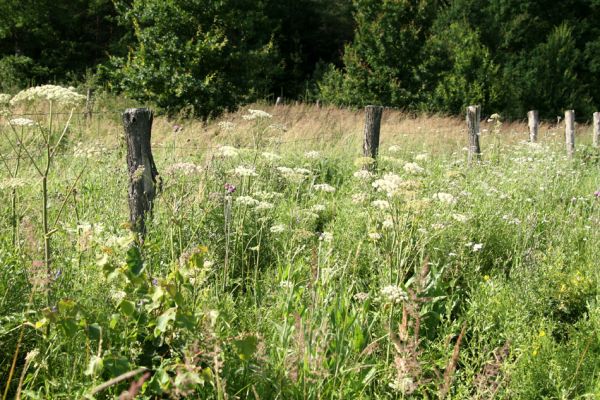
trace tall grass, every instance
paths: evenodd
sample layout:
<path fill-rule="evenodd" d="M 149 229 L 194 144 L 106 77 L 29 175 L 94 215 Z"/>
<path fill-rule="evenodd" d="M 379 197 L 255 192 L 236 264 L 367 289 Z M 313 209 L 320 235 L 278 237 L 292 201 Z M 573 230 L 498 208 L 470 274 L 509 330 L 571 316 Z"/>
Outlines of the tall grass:
<path fill-rule="evenodd" d="M 526 123 L 482 123 L 483 162 L 469 167 L 466 162 L 466 133 L 463 119 L 434 116 L 415 116 L 389 110 L 384 111 L 380 160 L 372 174 L 361 168 L 362 112 L 304 105 L 273 107 L 254 104 L 273 117 L 245 120 L 246 109 L 207 123 L 174 118 L 156 118 L 153 130 L 155 161 L 164 181 L 143 247 L 136 247 L 127 229 L 127 177 L 119 115 L 100 114 L 90 123 L 74 117 L 48 177 L 48 213 L 52 222 L 63 209 L 53 240 L 53 274 L 49 277 L 35 267 L 43 248 L 40 196 L 34 167 L 22 159 L 17 174 L 17 246 L 13 241 L 11 189 L 0 191 L 0 376 L 7 377 L 15 358 L 14 374 L 1 382 L 9 397 L 34 398 L 131 397 L 127 394 L 181 398 L 533 398 L 593 398 L 600 395 L 600 314 L 598 306 L 600 235 L 598 151 L 588 146 L 588 127 L 580 126 L 576 159 L 569 161 L 564 153 L 562 126 L 542 125 L 538 145 L 527 144 Z M 14 164 L 12 149 L 2 140 L 0 150 Z M 13 177 L 4 169 L 0 178 L 6 187 Z M 48 306 L 46 291 L 52 290 L 52 302 Z"/>

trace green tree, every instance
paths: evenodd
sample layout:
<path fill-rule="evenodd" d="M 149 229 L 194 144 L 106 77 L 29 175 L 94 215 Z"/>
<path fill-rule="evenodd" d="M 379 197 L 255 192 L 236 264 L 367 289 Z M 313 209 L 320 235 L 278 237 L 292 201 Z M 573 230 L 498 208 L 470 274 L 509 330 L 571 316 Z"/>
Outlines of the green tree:
<path fill-rule="evenodd" d="M 431 23 L 436 14 L 438 5 L 436 1 L 426 0 L 354 0 L 356 29 L 354 41 L 346 46 L 343 59 L 344 65 L 343 69 L 331 67 L 324 77 L 320 87 L 323 99 L 338 104 L 364 105 L 370 103 L 375 103 L 403 107 L 412 107 L 418 103 L 422 82 L 418 73 L 418 67 L 422 61 L 422 47 L 426 41 Z"/>
<path fill-rule="evenodd" d="M 263 3 L 249 0 L 223 0 L 218 2 L 206 0 L 180 0 L 174 1 L 152 0 L 134 0 L 130 6 L 121 10 L 123 17 L 133 26 L 136 42 L 126 59 L 113 57 L 110 76 L 114 88 L 120 90 L 141 101 L 150 101 L 169 113 L 177 112 L 185 108 L 192 114 L 206 118 L 227 109 L 234 109 L 238 104 L 263 96 L 268 87 L 270 75 L 276 71 L 275 52 L 268 29 L 268 20 L 262 12 Z"/>

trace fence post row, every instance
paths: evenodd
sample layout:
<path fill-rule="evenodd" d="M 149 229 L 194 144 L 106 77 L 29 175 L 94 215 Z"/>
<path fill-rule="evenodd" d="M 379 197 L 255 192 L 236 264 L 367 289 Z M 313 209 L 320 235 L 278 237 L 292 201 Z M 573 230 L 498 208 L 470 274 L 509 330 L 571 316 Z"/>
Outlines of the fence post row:
<path fill-rule="evenodd" d="M 92 117 L 93 104 L 94 98 L 93 100 L 94 89 L 88 88 L 87 91 L 86 96 L 85 113 L 85 117 L 86 121 L 90 121 Z"/>
<path fill-rule="evenodd" d="M 566 148 L 568 157 L 571 158 L 573 157 L 575 150 L 575 114 L 574 110 L 565 110 L 565 130 Z"/>
<path fill-rule="evenodd" d="M 376 159 L 378 152 L 380 136 L 380 130 L 383 107 L 380 106 L 369 105 L 365 107 L 365 123 L 364 130 L 363 153 L 364 156 Z"/>
<path fill-rule="evenodd" d="M 479 140 L 480 132 L 480 115 L 481 107 L 478 105 L 473 105 L 467 107 L 466 119 L 469 139 L 468 158 L 469 165 L 475 157 L 479 161 L 481 158 L 481 152 Z"/>
<path fill-rule="evenodd" d="M 527 113 L 528 119 L 529 134 L 530 142 L 535 143 L 537 142 L 538 133 L 539 127 L 539 114 L 537 110 L 532 110 Z"/>
<path fill-rule="evenodd" d="M 593 146 L 595 147 L 599 147 L 600 145 L 600 112 L 594 112 L 593 115 Z"/>
<path fill-rule="evenodd" d="M 156 194 L 156 178 L 158 174 L 151 150 L 151 131 L 153 119 L 153 112 L 146 108 L 134 108 L 125 110 L 123 114 L 123 122 L 127 146 L 127 160 L 129 179 L 128 200 L 130 212 L 130 221 L 131 229 L 143 238 L 146 232 L 145 219 L 146 214 L 152 211 L 152 203 Z"/>

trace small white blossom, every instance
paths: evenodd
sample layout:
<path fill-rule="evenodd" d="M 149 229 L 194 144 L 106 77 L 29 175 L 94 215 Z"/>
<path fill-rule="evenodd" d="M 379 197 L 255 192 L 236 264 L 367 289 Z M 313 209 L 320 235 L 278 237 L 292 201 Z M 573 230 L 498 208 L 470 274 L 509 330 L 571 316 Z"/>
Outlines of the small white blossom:
<path fill-rule="evenodd" d="M 322 204 L 315 204 L 309 209 L 312 211 L 316 213 L 318 213 L 322 212 L 326 210 L 326 206 Z"/>
<path fill-rule="evenodd" d="M 317 184 L 313 185 L 313 189 L 316 191 L 321 191 L 329 193 L 332 193 L 336 191 L 335 187 L 325 183 L 321 184 Z"/>
<path fill-rule="evenodd" d="M 33 126 L 37 124 L 32 120 L 27 118 L 14 118 L 16 119 L 12 119 L 9 121 L 10 125 L 17 126 Z"/>
<path fill-rule="evenodd" d="M 280 282 L 279 286 L 284 289 L 293 289 L 294 285 L 291 281 L 287 280 L 284 280 Z"/>
<path fill-rule="evenodd" d="M 388 151 L 393 154 L 395 153 L 399 153 L 401 151 L 401 147 L 397 145 L 393 145 L 388 148 Z"/>
<path fill-rule="evenodd" d="M 221 121 L 217 124 L 220 129 L 227 131 L 233 130 L 236 126 L 235 123 L 228 121 Z"/>
<path fill-rule="evenodd" d="M 371 205 L 374 207 L 382 210 L 391 208 L 390 207 L 390 205 L 388 201 L 382 200 L 376 200 L 371 203 Z"/>
<path fill-rule="evenodd" d="M 455 197 L 448 193 L 440 192 L 433 195 L 433 199 L 440 201 L 440 202 L 452 205 L 456 203 L 457 201 Z"/>
<path fill-rule="evenodd" d="M 263 211 L 270 210 L 274 208 L 274 206 L 272 203 L 264 201 L 261 201 L 256 205 L 255 210 L 259 211 Z"/>
<path fill-rule="evenodd" d="M 404 164 L 403 168 L 405 172 L 415 175 L 421 174 L 426 170 L 420 166 L 416 163 L 409 163 L 411 162 Z"/>
<path fill-rule="evenodd" d="M 278 224 L 270 227 L 270 232 L 275 233 L 281 233 L 285 231 L 286 230 L 286 226 L 282 224 Z"/>
<path fill-rule="evenodd" d="M 251 120 L 267 118 L 272 118 L 272 115 L 266 112 L 261 110 L 257 110 L 249 109 L 247 115 L 241 117 L 245 120 Z"/>
<path fill-rule="evenodd" d="M 264 152 L 260 155 L 262 155 L 262 157 L 269 161 L 276 161 L 282 158 L 277 154 L 269 152 Z"/>
<path fill-rule="evenodd" d="M 356 178 L 360 180 L 368 180 L 372 178 L 374 176 L 373 173 L 372 173 L 367 170 L 360 170 L 355 172 L 354 171 L 353 176 Z"/>
<path fill-rule="evenodd" d="M 391 173 L 387 173 L 382 178 L 377 180 L 372 183 L 372 185 L 377 191 L 381 191 L 386 193 L 388 197 L 392 197 L 399 188 L 402 182 L 402 178 L 397 175 Z"/>
<path fill-rule="evenodd" d="M 395 304 L 400 303 L 408 299 L 407 293 L 397 285 L 389 285 L 381 289 L 381 294 L 386 301 L 390 303 Z"/>
<path fill-rule="evenodd" d="M 380 234 L 376 232 L 372 232 L 368 234 L 369 239 L 374 240 L 372 241 L 376 241 L 380 239 L 381 239 L 381 234 Z"/>
<path fill-rule="evenodd" d="M 320 234 L 319 239 L 320 240 L 326 242 L 332 242 L 334 237 L 333 238 L 333 234 L 329 232 L 324 232 Z"/>
<path fill-rule="evenodd" d="M 317 159 L 321 158 L 321 153 L 318 151 L 316 151 L 312 150 L 314 151 L 309 151 L 304 153 L 304 155 L 306 158 L 313 159 Z"/>
<path fill-rule="evenodd" d="M 472 245 L 472 250 L 473 252 L 477 252 L 481 250 L 483 248 L 483 244 L 481 243 L 476 243 Z"/>
<path fill-rule="evenodd" d="M 258 205 L 259 201 L 250 196 L 240 196 L 235 199 L 236 204 L 238 204 L 244 206 L 253 207 Z"/>
<path fill-rule="evenodd" d="M 218 154 L 223 157 L 228 157 L 228 158 L 232 157 L 236 157 L 240 154 L 239 153 L 238 149 L 235 148 L 230 146 L 219 146 L 217 150 Z"/>
<path fill-rule="evenodd" d="M 368 195 L 365 193 L 357 193 L 352 195 L 351 199 L 353 204 L 362 204 L 368 199 Z"/>
<path fill-rule="evenodd" d="M 248 167 L 244 166 L 238 166 L 233 170 L 229 172 L 239 177 L 255 177 L 259 175 L 255 172 L 255 168 L 252 166 Z"/>

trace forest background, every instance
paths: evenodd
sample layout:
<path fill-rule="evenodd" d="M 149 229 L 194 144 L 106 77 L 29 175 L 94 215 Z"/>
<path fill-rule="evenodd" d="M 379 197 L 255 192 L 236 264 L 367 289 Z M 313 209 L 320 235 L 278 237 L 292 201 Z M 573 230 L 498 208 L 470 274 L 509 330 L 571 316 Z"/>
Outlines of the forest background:
<path fill-rule="evenodd" d="M 406 0 L 7 0 L 0 1 L 0 91 L 13 93 L 26 86 L 49 82 L 101 88 L 147 103 L 168 114 L 181 113 L 207 119 L 245 103 L 263 99 L 273 101 L 276 97 L 356 107 L 374 103 L 406 110 L 454 114 L 462 113 L 465 105 L 479 103 L 487 114 L 498 112 L 508 118 L 522 118 L 528 109 L 538 109 L 544 118 L 553 118 L 571 107 L 586 119 L 600 104 L 600 0 L 488 0 L 422 1 Z"/>

